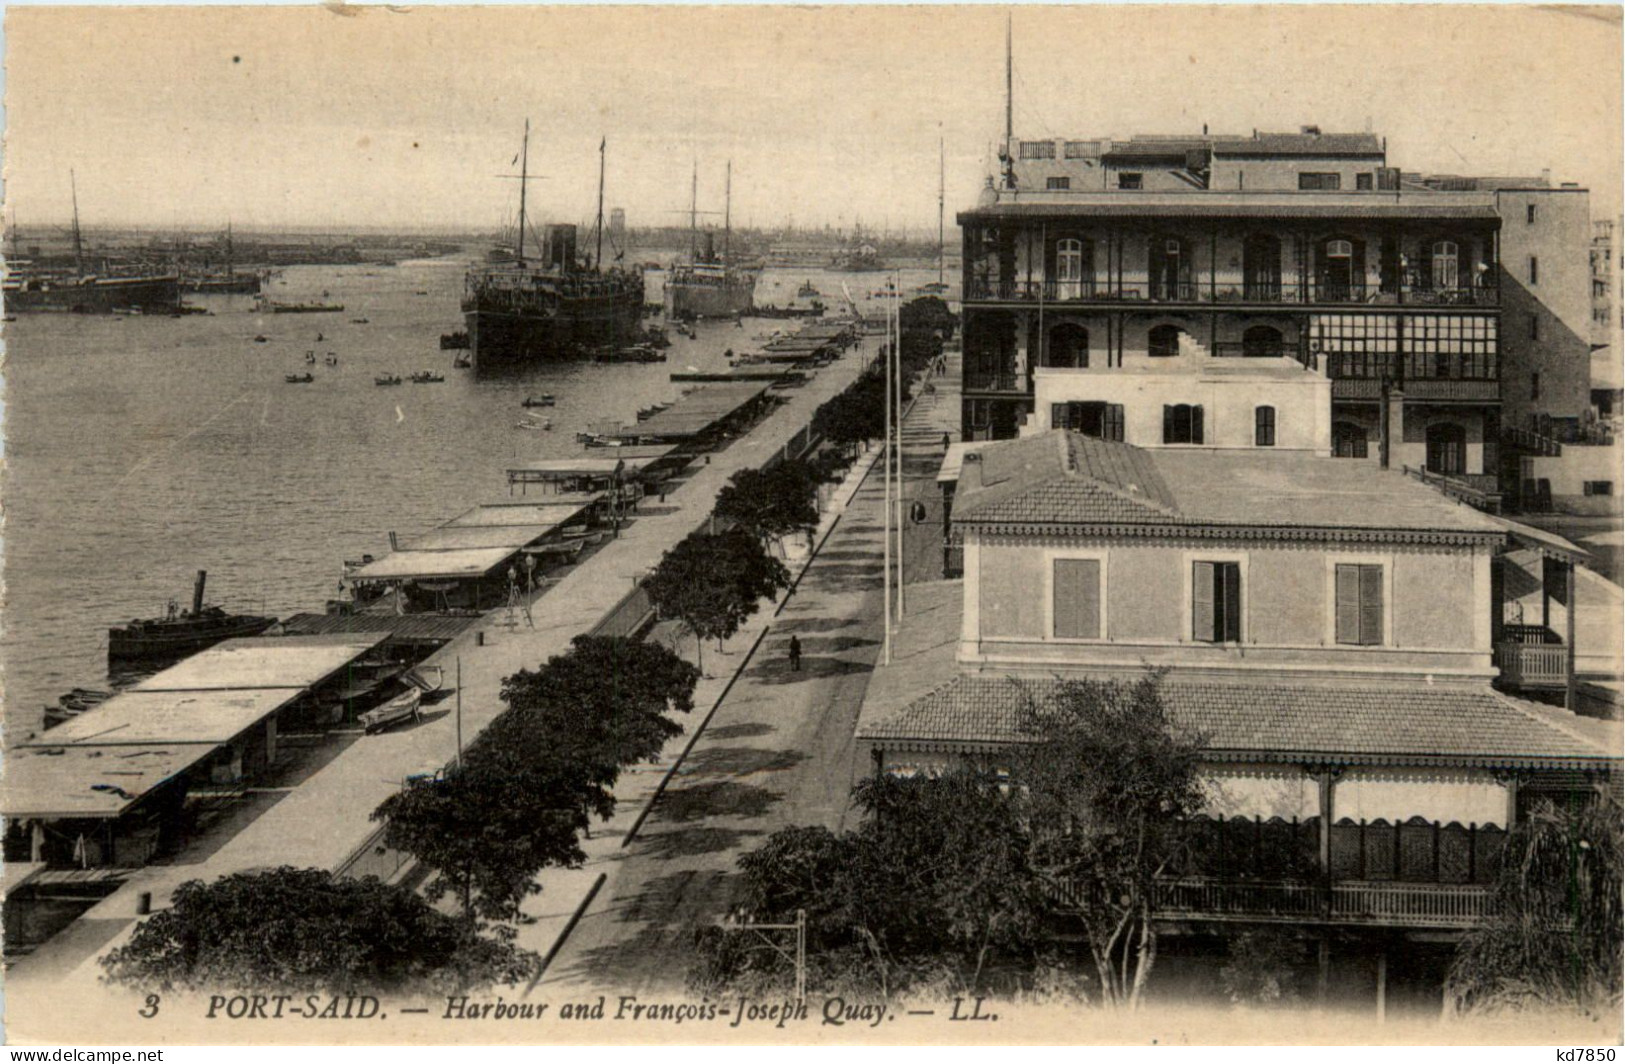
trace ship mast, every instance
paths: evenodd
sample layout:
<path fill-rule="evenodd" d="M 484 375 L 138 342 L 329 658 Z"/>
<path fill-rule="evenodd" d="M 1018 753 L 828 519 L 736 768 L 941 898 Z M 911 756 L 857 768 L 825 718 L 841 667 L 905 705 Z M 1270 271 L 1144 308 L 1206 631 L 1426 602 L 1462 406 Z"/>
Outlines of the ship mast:
<path fill-rule="evenodd" d="M 693 172 L 691 182 L 690 235 L 690 260 L 695 261 L 697 253 L 697 157 L 693 165 Z"/>
<path fill-rule="evenodd" d="M 598 189 L 598 200 L 596 226 L 596 249 L 595 262 L 602 273 L 603 219 L 604 185 L 605 173 L 605 154 L 607 142 L 607 138 L 601 138 L 600 153 L 600 177 Z"/>
<path fill-rule="evenodd" d="M 725 268 L 731 264 L 731 158 L 727 163 L 726 174 L 724 223 L 725 221 L 724 238 L 723 263 Z"/>
<path fill-rule="evenodd" d="M 938 266 L 938 284 L 942 285 L 944 281 L 945 229 L 944 215 L 945 191 L 945 143 L 943 138 L 939 138 L 939 243 Z"/>
<path fill-rule="evenodd" d="M 516 260 L 522 268 L 524 264 L 524 244 L 526 225 L 526 191 L 528 183 L 528 145 L 529 121 L 527 116 L 525 123 L 523 143 L 521 156 L 520 197 L 518 224 L 519 229 L 516 247 Z"/>
<path fill-rule="evenodd" d="M 70 183 L 73 211 L 73 227 L 72 232 L 76 267 L 76 271 L 81 277 L 84 273 L 82 238 L 77 204 L 76 185 L 76 176 L 73 170 L 70 170 Z"/>

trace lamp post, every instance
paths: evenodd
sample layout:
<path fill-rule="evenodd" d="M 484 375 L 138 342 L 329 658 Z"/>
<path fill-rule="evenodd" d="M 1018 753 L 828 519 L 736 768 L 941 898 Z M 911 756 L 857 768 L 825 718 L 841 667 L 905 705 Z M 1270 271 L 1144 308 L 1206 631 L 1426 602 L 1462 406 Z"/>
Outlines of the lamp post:
<path fill-rule="evenodd" d="M 883 541 L 883 577 L 884 591 L 883 664 L 891 665 L 892 607 L 891 603 L 892 483 L 891 448 L 893 402 L 891 360 L 894 349 L 891 318 L 888 310 L 885 314 L 885 332 L 883 374 L 885 381 L 885 427 L 881 459 L 884 464 Z"/>

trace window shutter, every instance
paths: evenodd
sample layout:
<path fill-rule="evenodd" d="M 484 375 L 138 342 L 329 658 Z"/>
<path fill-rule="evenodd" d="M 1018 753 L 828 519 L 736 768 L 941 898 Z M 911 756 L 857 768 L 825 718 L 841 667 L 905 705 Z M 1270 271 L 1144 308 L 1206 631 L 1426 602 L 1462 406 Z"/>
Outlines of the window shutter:
<path fill-rule="evenodd" d="M 1054 636 L 1058 638 L 1100 638 L 1099 612 L 1099 561 L 1094 559 L 1057 559 L 1054 564 L 1053 597 Z"/>
<path fill-rule="evenodd" d="M 1215 640 L 1214 607 L 1214 562 L 1193 562 L 1192 589 L 1192 635 L 1195 640 L 1210 642 Z"/>
<path fill-rule="evenodd" d="M 1238 563 L 1219 563 L 1214 568 L 1220 582 L 1215 595 L 1222 603 L 1222 627 L 1218 634 L 1218 640 L 1239 642 L 1241 638 L 1240 611 L 1240 571 Z"/>
<path fill-rule="evenodd" d="M 1124 442 L 1124 408 L 1122 404 L 1107 404 L 1107 439 L 1117 442 Z"/>
<path fill-rule="evenodd" d="M 1335 571 L 1336 596 L 1335 615 L 1335 639 L 1337 643 L 1358 645 L 1360 641 L 1360 589 L 1361 579 L 1359 566 L 1338 564 Z"/>
<path fill-rule="evenodd" d="M 1165 444 L 1174 442 L 1174 409 L 1172 405 L 1165 404 L 1163 410 L 1163 440 Z"/>
<path fill-rule="evenodd" d="M 1381 566 L 1375 565 L 1360 566 L 1360 641 L 1362 645 L 1381 645 L 1383 638 L 1383 574 Z"/>
<path fill-rule="evenodd" d="M 1065 429 L 1070 427 L 1068 403 L 1053 403 L 1051 421 L 1053 428 Z"/>
<path fill-rule="evenodd" d="M 1204 442 L 1203 431 L 1203 407 L 1198 404 L 1191 406 L 1190 421 L 1191 426 L 1190 433 L 1190 442 L 1194 444 L 1200 444 Z"/>

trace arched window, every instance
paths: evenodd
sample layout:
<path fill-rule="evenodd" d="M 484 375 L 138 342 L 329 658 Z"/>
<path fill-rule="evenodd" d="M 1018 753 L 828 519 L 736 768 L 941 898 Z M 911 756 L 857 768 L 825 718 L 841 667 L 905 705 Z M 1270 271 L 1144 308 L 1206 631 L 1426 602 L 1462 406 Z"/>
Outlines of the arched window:
<path fill-rule="evenodd" d="M 1280 357 L 1283 353 L 1283 342 L 1281 332 L 1273 327 L 1260 325 L 1248 328 L 1243 335 L 1243 356 L 1248 357 Z"/>
<path fill-rule="evenodd" d="M 1055 273 L 1056 285 L 1055 299 L 1076 299 L 1084 295 L 1085 261 L 1085 244 L 1081 239 L 1066 238 L 1058 241 L 1056 245 Z"/>
<path fill-rule="evenodd" d="M 1203 444 L 1203 411 L 1201 406 L 1196 404 L 1164 405 L 1163 434 L 1163 443 L 1168 444 Z"/>
<path fill-rule="evenodd" d="M 1184 332 L 1179 327 L 1171 325 L 1159 325 L 1150 330 L 1148 336 L 1148 356 L 1153 357 L 1174 357 L 1180 353 L 1180 342 Z"/>
<path fill-rule="evenodd" d="M 1448 423 L 1435 423 L 1428 426 L 1426 434 L 1426 464 L 1429 472 L 1450 475 L 1461 475 L 1465 473 L 1465 431 L 1460 425 Z"/>
<path fill-rule="evenodd" d="M 1335 422 L 1332 427 L 1333 449 L 1334 456 L 1341 458 L 1358 458 L 1363 459 L 1368 457 L 1368 440 L 1366 430 L 1358 424 L 1347 422 Z"/>
<path fill-rule="evenodd" d="M 1173 236 L 1152 238 L 1150 249 L 1150 264 L 1151 298 L 1159 300 L 1194 300 L 1194 291 L 1191 284 L 1191 261 L 1183 240 Z"/>
<path fill-rule="evenodd" d="M 1322 243 L 1318 274 L 1320 300 L 1331 302 L 1357 302 L 1363 300 L 1363 246 L 1348 238 L 1333 237 Z"/>
<path fill-rule="evenodd" d="M 1442 240 L 1433 243 L 1431 249 L 1432 268 L 1431 273 L 1432 287 L 1437 290 L 1453 290 L 1459 287 L 1459 263 L 1458 246 L 1454 241 Z"/>
<path fill-rule="evenodd" d="M 1255 233 L 1246 238 L 1243 249 L 1244 296 L 1248 301 L 1263 302 L 1278 302 L 1281 298 L 1281 245 L 1279 240 L 1272 235 Z"/>
<path fill-rule="evenodd" d="M 1255 445 L 1261 447 L 1273 447 L 1276 443 L 1276 412 L 1274 406 L 1262 405 L 1255 408 Z"/>
<path fill-rule="evenodd" d="M 1089 364 L 1089 335 L 1087 329 L 1073 322 L 1064 322 L 1050 329 L 1045 365 L 1054 368 L 1087 368 Z"/>

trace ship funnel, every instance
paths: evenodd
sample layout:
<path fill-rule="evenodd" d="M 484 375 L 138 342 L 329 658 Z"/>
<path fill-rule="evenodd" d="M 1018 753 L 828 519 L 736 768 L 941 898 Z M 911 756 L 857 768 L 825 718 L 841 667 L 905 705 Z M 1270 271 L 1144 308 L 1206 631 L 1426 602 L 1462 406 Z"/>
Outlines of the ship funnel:
<path fill-rule="evenodd" d="M 193 615 L 201 613 L 203 605 L 206 576 L 206 570 L 199 570 L 195 581 L 192 608 Z"/>

